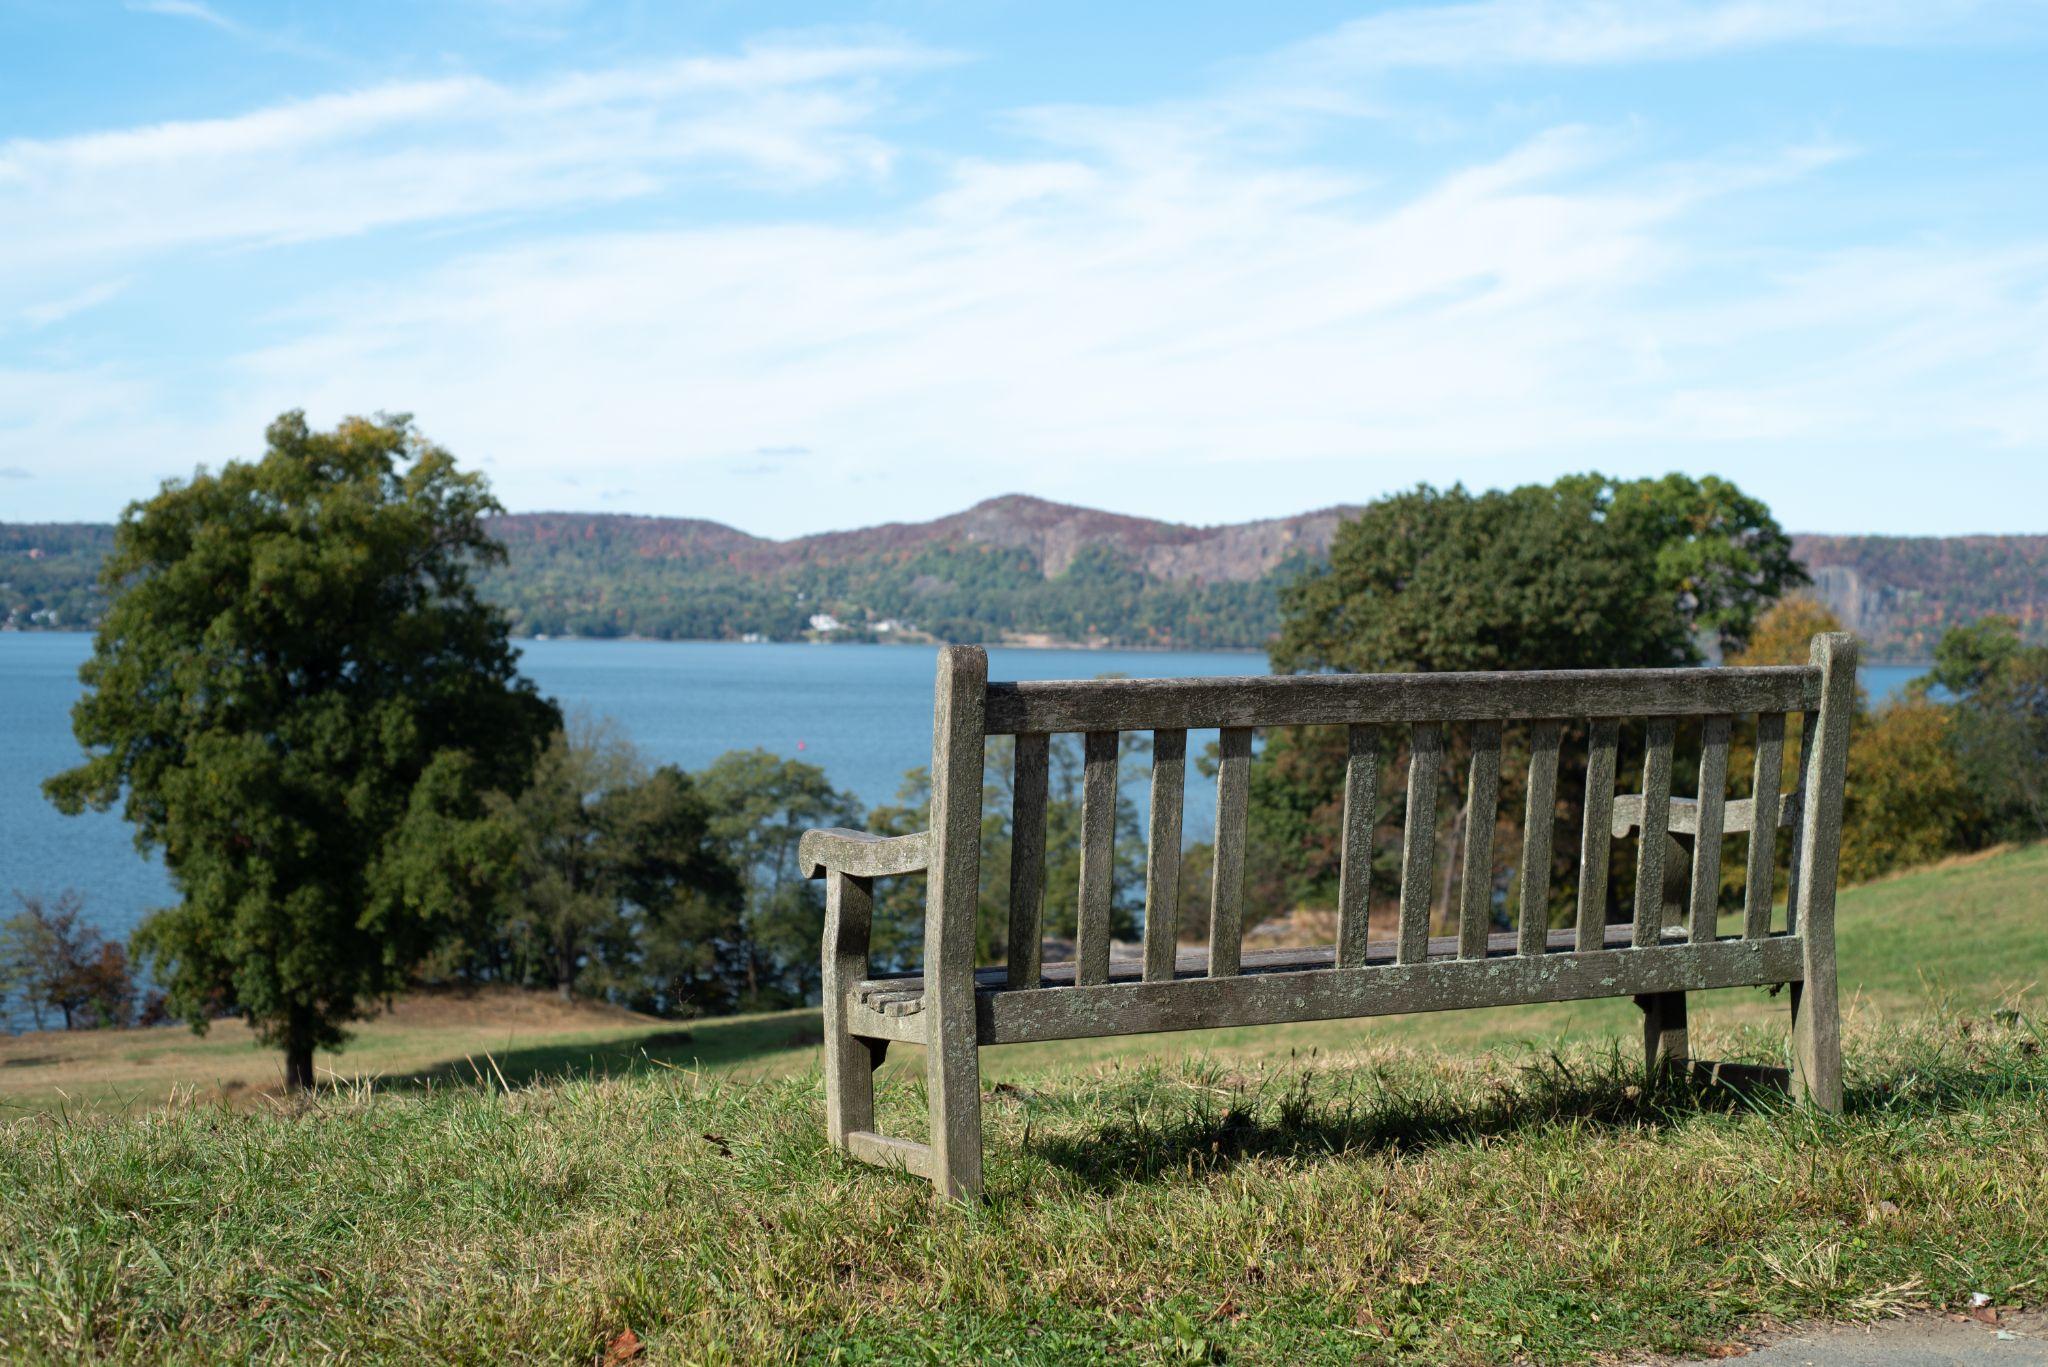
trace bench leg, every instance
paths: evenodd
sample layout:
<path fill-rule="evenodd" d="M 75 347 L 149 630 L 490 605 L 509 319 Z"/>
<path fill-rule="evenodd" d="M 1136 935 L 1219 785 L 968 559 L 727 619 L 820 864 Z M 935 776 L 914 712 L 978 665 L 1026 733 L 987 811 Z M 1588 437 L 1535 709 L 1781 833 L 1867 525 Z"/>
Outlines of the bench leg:
<path fill-rule="evenodd" d="M 1842 1066 L 1838 1004 L 1831 964 L 1827 973 L 1807 982 L 1795 982 L 1790 985 L 1792 1024 L 1792 1095 L 1826 1112 L 1839 1114 L 1843 1108 Z"/>
<path fill-rule="evenodd" d="M 937 1195 L 943 1200 L 978 1198 L 982 1190 L 983 1154 L 978 1046 L 971 1015 L 964 1021 L 964 1028 L 935 1016 L 930 1022 L 927 1049 L 931 1136 L 931 1178 Z"/>
<path fill-rule="evenodd" d="M 1644 1013 L 1643 1030 L 1646 1076 L 1653 1079 L 1663 1072 L 1683 1070 L 1689 1058 L 1686 995 L 1682 992 L 1637 995 L 1635 1002 Z"/>
<path fill-rule="evenodd" d="M 886 1050 L 886 1041 L 871 1041 L 848 1033 L 843 995 L 850 984 L 867 974 L 872 915 L 872 881 L 833 871 L 828 880 L 821 996 L 828 1141 L 836 1148 L 848 1149 L 848 1133 L 874 1130 L 874 1073 Z"/>

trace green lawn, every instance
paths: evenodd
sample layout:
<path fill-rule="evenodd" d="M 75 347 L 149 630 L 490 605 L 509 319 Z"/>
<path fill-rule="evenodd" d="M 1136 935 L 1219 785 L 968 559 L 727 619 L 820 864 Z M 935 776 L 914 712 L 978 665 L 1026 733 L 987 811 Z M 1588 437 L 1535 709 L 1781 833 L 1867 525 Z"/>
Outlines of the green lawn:
<path fill-rule="evenodd" d="M 629 1328 L 653 1361 L 897 1361 L 1574 1362 L 1604 1354 L 1711 1349 L 1776 1318 L 1859 1318 L 1960 1302 L 1973 1292 L 2037 1304 L 2048 1284 L 2048 1063 L 2034 1018 L 2048 952 L 2048 850 L 2035 847 L 1844 892 L 1841 917 L 1850 1107 L 1838 1120 L 1791 1107 L 1775 1092 L 1640 1084 L 1630 1006 L 1562 1007 L 987 1051 L 990 1201 L 978 1208 L 934 1209 L 926 1185 L 845 1162 L 825 1151 L 810 1013 L 692 1024 L 690 1040 L 640 1047 L 663 1024 L 627 1019 L 553 1039 L 540 1024 L 474 1063 L 409 1064 L 310 1103 L 41 1109 L 0 1124 L 0 1359 L 588 1361 Z M 1695 1049 L 1712 1057 L 1773 1060 L 1783 1051 L 1784 1004 L 1755 991 L 1700 998 Z M 914 1067 L 891 1060 L 881 1093 L 884 1128 L 916 1134 L 923 1104 Z"/>

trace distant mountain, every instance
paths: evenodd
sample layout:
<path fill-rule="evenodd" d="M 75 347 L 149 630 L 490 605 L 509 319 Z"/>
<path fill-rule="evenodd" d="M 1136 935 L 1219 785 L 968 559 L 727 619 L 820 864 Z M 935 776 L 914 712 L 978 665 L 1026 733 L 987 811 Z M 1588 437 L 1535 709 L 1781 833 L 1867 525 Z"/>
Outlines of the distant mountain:
<path fill-rule="evenodd" d="M 777 541 L 706 520 L 575 513 L 514 514 L 492 523 L 510 556 L 482 582 L 523 634 L 729 639 L 765 638 L 1016 640 L 1049 643 L 1258 649 L 1277 627 L 1277 587 L 1287 576 L 1321 560 L 1340 521 L 1357 508 L 1336 506 L 1291 517 L 1202 528 L 1011 495 L 929 522 L 889 524 Z M 1814 573 L 1817 593 L 1869 642 L 1874 660 L 1925 660 L 1945 626 L 1997 611 L 2020 618 L 2030 639 L 2048 639 L 2048 536 L 1925 538 L 1800 535 L 1794 549 Z M 0 524 L 0 620 L 17 627 L 90 626 L 104 604 L 92 577 L 111 543 L 111 527 L 95 524 Z"/>

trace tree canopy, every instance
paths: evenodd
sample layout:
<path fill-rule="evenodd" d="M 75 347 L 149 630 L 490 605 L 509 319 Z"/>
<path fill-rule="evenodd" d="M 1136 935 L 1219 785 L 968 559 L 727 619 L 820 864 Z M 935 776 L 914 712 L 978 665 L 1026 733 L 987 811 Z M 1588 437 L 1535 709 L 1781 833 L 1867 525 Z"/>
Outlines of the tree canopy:
<path fill-rule="evenodd" d="M 442 900 L 423 885 L 446 872 L 445 841 L 417 839 L 419 825 L 481 816 L 485 791 L 519 791 L 539 747 L 560 722 L 555 708 L 518 676 L 503 617 L 475 595 L 472 572 L 503 555 L 481 522 L 499 508 L 483 481 L 419 435 L 406 418 L 352 419 L 319 433 L 294 411 L 270 424 L 264 457 L 175 481 L 124 511 L 102 579 L 113 600 L 97 634 L 72 723 L 87 760 L 45 783 L 46 794 L 66 813 L 121 804 L 140 848 L 161 850 L 180 903 L 151 914 L 134 938 L 177 1013 L 200 1030 L 223 1007 L 244 1013 L 266 1042 L 285 1049 L 289 1084 L 311 1085 L 313 1049 L 339 1043 L 346 1023 L 396 987 L 445 930 Z"/>
<path fill-rule="evenodd" d="M 1760 609 L 1808 578 L 1791 553 L 1791 541 L 1762 504 L 1725 480 L 1676 475 L 1630 482 L 1589 473 L 1503 491 L 1419 488 L 1375 502 L 1337 531 L 1326 568 L 1301 575 L 1282 590 L 1282 626 L 1270 654 L 1275 670 L 1367 672 L 1664 666 L 1699 662 L 1703 635 L 1731 651 L 1743 643 Z"/>

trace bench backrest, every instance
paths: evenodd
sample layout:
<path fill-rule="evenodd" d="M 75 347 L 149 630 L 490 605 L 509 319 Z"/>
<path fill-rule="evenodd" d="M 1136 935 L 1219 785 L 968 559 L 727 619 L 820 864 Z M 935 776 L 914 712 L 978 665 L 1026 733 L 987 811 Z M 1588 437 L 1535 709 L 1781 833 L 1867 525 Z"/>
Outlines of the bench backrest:
<path fill-rule="evenodd" d="M 1568 730 L 1585 733 L 1586 761 L 1575 946 L 1582 952 L 1604 945 L 1618 740 L 1623 720 L 1642 719 L 1646 741 L 1639 796 L 1624 800 L 1638 839 L 1632 945 L 1651 948 L 1663 939 L 1663 875 L 1672 824 L 1672 754 L 1679 719 L 1701 718 L 1700 790 L 1679 824 L 1695 833 L 1687 939 L 1714 939 L 1724 830 L 1750 829 L 1743 937 L 1770 936 L 1784 743 L 1793 714 L 1803 727 L 1788 930 L 1830 935 L 1856 647 L 1850 636 L 1817 636 L 1808 666 L 988 683 L 986 654 L 977 647 L 947 647 L 940 655 L 935 718 L 926 979 L 972 978 L 986 737 L 1016 738 L 1008 964 L 1013 987 L 1040 982 L 1049 737 L 1068 732 L 1084 737 L 1076 983 L 1108 981 L 1119 736 L 1126 731 L 1152 733 L 1152 787 L 1145 898 L 1143 978 L 1171 979 L 1176 950 L 1187 732 L 1216 727 L 1220 735 L 1208 970 L 1212 977 L 1240 972 L 1249 776 L 1254 728 L 1338 724 L 1349 731 L 1339 874 L 1337 968 L 1365 964 L 1372 842 L 1382 757 L 1405 735 L 1410 758 L 1399 884 L 1398 964 L 1427 957 L 1440 772 L 1447 725 L 1462 725 L 1469 741 L 1468 818 L 1457 912 L 1459 956 L 1484 958 L 1492 925 L 1493 853 L 1504 727 L 1525 728 L 1529 753 L 1524 847 L 1518 872 L 1519 954 L 1545 952 L 1560 751 Z M 1731 828 L 1725 793 L 1732 726 L 1755 717 L 1754 795 Z"/>

